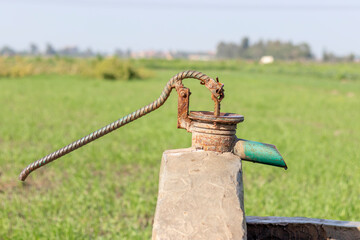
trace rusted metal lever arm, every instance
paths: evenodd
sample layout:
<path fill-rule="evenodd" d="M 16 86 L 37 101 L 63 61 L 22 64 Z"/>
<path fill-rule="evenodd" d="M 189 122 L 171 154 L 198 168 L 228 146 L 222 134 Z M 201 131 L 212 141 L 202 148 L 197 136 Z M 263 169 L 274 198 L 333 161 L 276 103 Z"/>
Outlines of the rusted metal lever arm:
<path fill-rule="evenodd" d="M 191 121 L 189 118 L 189 98 L 191 94 L 190 90 L 182 85 L 183 84 L 180 84 L 176 86 L 176 90 L 178 94 L 178 122 L 177 127 L 180 128 L 187 129 L 185 130 L 190 131 Z M 220 115 L 220 103 L 224 97 L 224 92 L 223 85 L 219 81 L 217 77 L 216 80 L 218 86 L 210 86 L 213 88 L 217 88 L 216 92 L 211 94 L 211 97 L 214 102 L 214 116 L 217 117 Z M 207 84 L 203 81 L 201 81 L 202 86 Z"/>
<path fill-rule="evenodd" d="M 223 85 L 218 83 L 218 82 L 204 74 L 200 72 L 194 71 L 187 71 L 181 72 L 171 78 L 166 85 L 163 90 L 159 98 L 153 102 L 133 112 L 98 130 L 66 146 L 34 162 L 29 165 L 20 173 L 19 178 L 20 180 L 24 181 L 30 173 L 36 169 L 41 167 L 83 146 L 115 130 L 147 114 L 153 111 L 162 106 L 169 96 L 173 88 L 179 89 L 179 88 L 183 87 L 182 80 L 188 78 L 192 78 L 200 80 L 210 91 L 214 97 L 219 99 L 223 94 Z"/>

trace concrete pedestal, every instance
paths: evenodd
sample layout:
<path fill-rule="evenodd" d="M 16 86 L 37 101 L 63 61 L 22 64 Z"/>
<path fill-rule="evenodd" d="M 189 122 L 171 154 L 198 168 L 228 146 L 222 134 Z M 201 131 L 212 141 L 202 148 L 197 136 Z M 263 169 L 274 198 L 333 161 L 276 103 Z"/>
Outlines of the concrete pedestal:
<path fill-rule="evenodd" d="M 161 165 L 159 191 L 154 222 L 152 239 L 204 239 L 208 240 L 215 239 L 246 239 L 246 226 L 243 201 L 243 189 L 241 163 L 240 158 L 231 153 L 220 153 L 208 151 L 197 151 L 191 147 L 187 149 L 169 150 L 164 152 Z"/>

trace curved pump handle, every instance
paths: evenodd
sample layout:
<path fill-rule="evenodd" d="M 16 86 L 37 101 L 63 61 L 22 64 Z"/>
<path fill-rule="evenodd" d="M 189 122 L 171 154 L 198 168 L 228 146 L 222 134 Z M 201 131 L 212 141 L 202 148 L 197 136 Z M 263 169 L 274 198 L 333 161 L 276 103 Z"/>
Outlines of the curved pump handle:
<path fill-rule="evenodd" d="M 159 98 L 153 102 L 127 115 L 104 127 L 72 143 L 40 159 L 30 164 L 20 173 L 19 178 L 20 180 L 24 181 L 31 172 L 73 151 L 105 135 L 137 119 L 155 110 L 164 104 L 174 87 L 180 93 L 184 88 L 182 81 L 183 79 L 192 78 L 200 80 L 200 83 L 206 86 L 210 91 L 218 109 L 220 109 L 220 102 L 224 96 L 224 92 L 223 85 L 217 81 L 200 72 L 188 70 L 190 71 L 181 72 L 171 78 L 164 88 Z M 188 90 L 187 98 L 190 93 Z"/>
<path fill-rule="evenodd" d="M 185 87 L 181 84 L 181 85 L 176 87 L 176 88 L 178 95 L 178 120 L 177 127 L 185 129 L 189 131 L 189 129 L 191 125 L 191 121 L 189 118 L 189 98 L 191 94 L 190 89 L 189 89 Z M 216 78 L 216 80 L 217 84 L 215 86 L 211 86 L 211 89 L 218 89 L 214 92 L 216 94 L 212 93 L 211 97 L 214 102 L 214 116 L 219 116 L 220 112 L 220 103 L 221 101 L 224 97 L 224 91 L 223 87 L 224 85 L 219 82 L 218 78 Z M 202 85 L 206 85 L 206 83 L 202 82 L 201 83 Z"/>

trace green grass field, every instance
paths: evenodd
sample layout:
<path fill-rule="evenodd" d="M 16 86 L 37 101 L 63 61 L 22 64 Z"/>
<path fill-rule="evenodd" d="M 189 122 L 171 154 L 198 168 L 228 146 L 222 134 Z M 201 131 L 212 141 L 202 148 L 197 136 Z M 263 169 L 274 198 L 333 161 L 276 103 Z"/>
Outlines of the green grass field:
<path fill-rule="evenodd" d="M 183 69 L 155 70 L 155 75 L 152 79 L 132 81 L 107 81 L 71 76 L 36 76 L 13 79 L 4 78 L 0 80 L 0 239 L 150 239 L 156 202 L 159 168 L 163 150 L 188 147 L 191 143 L 191 134 L 176 128 L 177 114 L 177 97 L 174 91 L 162 108 L 34 172 L 24 184 L 16 179 L 20 171 L 31 162 L 149 103 L 157 98 L 169 78 Z M 307 74 L 263 73 L 235 70 L 206 70 L 205 73 L 213 77 L 218 76 L 225 85 L 226 96 L 222 104 L 222 111 L 243 114 L 246 120 L 238 126 L 237 137 L 276 145 L 286 160 L 289 170 L 245 162 L 243 163 L 246 215 L 269 216 L 299 216 L 343 220 L 360 221 L 360 81 L 320 78 Z M 213 110 L 209 92 L 195 80 L 184 80 L 185 85 L 192 90 L 190 105 L 191 110 Z"/>

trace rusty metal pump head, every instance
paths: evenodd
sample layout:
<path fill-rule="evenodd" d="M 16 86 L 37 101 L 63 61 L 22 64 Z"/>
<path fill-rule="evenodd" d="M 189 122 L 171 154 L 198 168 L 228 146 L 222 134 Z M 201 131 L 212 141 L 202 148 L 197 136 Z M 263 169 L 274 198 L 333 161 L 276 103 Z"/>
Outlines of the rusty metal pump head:
<path fill-rule="evenodd" d="M 224 96 L 224 86 L 216 77 L 216 84 L 214 80 L 208 86 L 208 87 L 212 93 L 211 97 L 214 102 L 215 107 L 213 112 L 203 111 L 193 111 L 189 112 L 189 108 L 190 90 L 182 85 L 176 88 L 178 95 L 178 128 L 182 128 L 192 133 L 192 147 L 206 151 L 225 152 L 233 152 L 239 156 L 243 160 L 286 168 L 287 168 L 286 164 L 278 150 L 274 145 L 239 139 L 235 136 L 236 132 L 237 124 L 244 121 L 244 116 L 233 113 L 220 113 L 220 103 Z"/>

